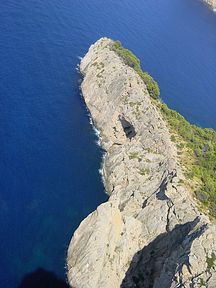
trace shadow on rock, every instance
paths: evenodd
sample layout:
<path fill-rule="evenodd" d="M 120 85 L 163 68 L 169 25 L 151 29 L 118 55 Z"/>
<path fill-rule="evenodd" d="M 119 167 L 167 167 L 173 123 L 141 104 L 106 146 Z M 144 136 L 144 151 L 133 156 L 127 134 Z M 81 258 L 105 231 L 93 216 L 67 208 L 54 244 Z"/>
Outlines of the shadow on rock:
<path fill-rule="evenodd" d="M 134 255 L 130 266 L 120 287 L 123 288 L 156 288 L 160 287 L 166 288 L 170 288 L 172 283 L 179 283 L 181 286 L 181 271 L 184 264 L 186 265 L 189 273 L 190 273 L 189 254 L 191 246 L 195 238 L 199 237 L 204 231 L 207 226 L 198 224 L 200 220 L 197 216 L 193 221 L 182 224 L 176 225 L 172 231 L 164 233 L 155 238 L 152 242 Z M 176 273 L 180 272 L 178 281 L 174 278 Z"/>
<path fill-rule="evenodd" d="M 47 271 L 41 268 L 38 268 L 37 270 L 33 272 L 26 275 L 22 280 L 18 288 L 67 288 L 69 287 L 67 283 L 64 281 L 58 278 L 57 277 L 55 274 L 49 271 Z"/>

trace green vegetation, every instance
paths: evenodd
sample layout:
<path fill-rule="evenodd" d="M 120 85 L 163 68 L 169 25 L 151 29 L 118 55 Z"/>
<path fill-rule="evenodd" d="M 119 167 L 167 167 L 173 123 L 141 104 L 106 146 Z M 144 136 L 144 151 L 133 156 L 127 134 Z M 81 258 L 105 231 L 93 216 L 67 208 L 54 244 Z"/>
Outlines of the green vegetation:
<path fill-rule="evenodd" d="M 208 257 L 206 257 L 207 269 L 210 270 L 211 270 L 211 269 L 214 265 L 215 260 L 216 262 L 216 256 L 213 252 L 211 255 L 211 257 L 206 256 Z"/>
<path fill-rule="evenodd" d="M 133 159 L 138 159 L 139 163 L 142 159 L 138 152 L 132 152 L 129 154 L 129 158 L 130 160 Z"/>
<path fill-rule="evenodd" d="M 120 41 L 114 41 L 114 42 L 112 46 L 112 50 L 116 52 L 122 59 L 125 64 L 133 68 L 139 75 L 142 79 L 146 85 L 148 91 L 151 97 L 155 99 L 158 99 L 160 95 L 160 91 L 157 83 L 147 72 L 143 72 L 140 65 L 140 60 L 129 50 L 123 47 Z"/>
<path fill-rule="evenodd" d="M 204 278 L 199 278 L 200 282 L 200 286 L 202 287 L 206 287 L 205 283 L 203 279 Z"/>
<path fill-rule="evenodd" d="M 204 129 L 194 125 L 191 125 L 185 118 L 175 111 L 168 108 L 167 105 L 163 104 L 158 101 L 154 101 L 160 109 L 165 119 L 168 123 L 172 134 L 171 136 L 171 140 L 176 143 L 178 150 L 177 154 L 178 154 L 186 168 L 186 179 L 193 183 L 196 183 L 195 192 L 195 196 L 199 199 L 202 204 L 202 207 L 209 210 L 210 215 L 216 218 L 216 132 L 212 129 Z M 130 51 L 122 46 L 120 41 L 114 41 L 111 48 L 114 51 L 121 57 L 125 64 L 133 68 L 138 73 L 145 83 L 150 96 L 155 99 L 159 99 L 160 91 L 158 86 L 155 81 L 147 72 L 143 72 L 140 65 L 140 60 Z M 137 158 L 140 162 L 142 158 L 135 152 L 129 155 L 129 159 L 133 159 Z M 137 113 L 139 112 L 136 103 L 130 102 L 131 107 L 135 106 L 137 109 Z M 142 175 L 145 171 L 141 171 Z M 209 260 L 213 258 L 208 258 Z"/>
<path fill-rule="evenodd" d="M 174 135 L 171 137 L 173 141 L 177 142 L 177 135 L 184 142 L 177 145 L 178 149 L 187 149 L 188 152 L 193 160 L 192 163 L 187 163 L 186 159 L 184 163 L 187 169 L 187 178 L 192 179 L 197 179 L 201 184 L 195 192 L 196 197 L 203 203 L 204 207 L 208 208 L 211 216 L 216 217 L 216 133 L 213 129 L 201 128 L 196 126 L 189 123 L 185 118 L 175 111 L 168 108 L 166 104 L 156 103 L 160 108 Z"/>
<path fill-rule="evenodd" d="M 171 141 L 174 142 L 176 141 L 176 137 L 173 135 L 171 135 Z"/>
<path fill-rule="evenodd" d="M 143 73 L 139 74 L 143 80 L 146 85 L 148 91 L 150 96 L 155 99 L 158 99 L 160 95 L 160 91 L 157 83 L 147 72 L 141 72 Z"/>
<path fill-rule="evenodd" d="M 148 171 L 150 170 L 146 168 L 142 168 L 140 169 L 139 170 L 139 174 L 143 176 L 148 175 L 150 171 Z"/>

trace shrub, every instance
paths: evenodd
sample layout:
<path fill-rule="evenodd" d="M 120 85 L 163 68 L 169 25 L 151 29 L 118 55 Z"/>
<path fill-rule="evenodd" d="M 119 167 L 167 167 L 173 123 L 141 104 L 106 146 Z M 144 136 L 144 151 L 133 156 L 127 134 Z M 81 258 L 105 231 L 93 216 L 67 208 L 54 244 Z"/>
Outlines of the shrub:
<path fill-rule="evenodd" d="M 148 91 L 151 97 L 155 99 L 158 99 L 160 95 L 160 91 L 159 87 L 157 83 L 147 72 L 143 72 L 140 65 L 140 60 L 129 50 L 123 47 L 120 41 L 114 41 L 111 47 L 111 49 L 117 53 L 122 59 L 125 64 L 133 68 L 139 75 L 142 79 L 146 85 Z"/>
<path fill-rule="evenodd" d="M 206 256 L 208 257 L 206 257 L 207 267 L 208 270 L 211 270 L 212 267 L 214 267 L 214 263 L 216 260 L 216 255 L 213 253 L 212 252 L 211 257 Z"/>
<path fill-rule="evenodd" d="M 155 99 L 158 99 L 160 95 L 160 90 L 158 85 L 156 81 L 146 72 L 142 72 L 142 74 L 140 75 L 146 85 L 148 91 L 151 97 Z"/>
<path fill-rule="evenodd" d="M 195 125 L 190 124 L 185 118 L 174 110 L 170 109 L 166 105 L 159 102 L 156 102 L 169 125 L 172 131 L 179 136 L 182 141 L 180 141 L 179 148 L 189 148 L 188 150 L 194 160 L 192 164 L 188 163 L 184 159 L 184 163 L 187 168 L 187 178 L 190 179 L 197 178 L 201 184 L 197 191 L 194 192 L 196 196 L 209 210 L 211 216 L 216 217 L 216 133 L 213 129 L 201 128 Z M 120 41 L 114 41 L 111 48 L 114 51 L 121 57 L 125 64 L 133 68 L 137 72 L 144 82 L 151 97 L 155 99 L 159 99 L 160 91 L 156 82 L 147 72 L 143 72 L 140 65 L 140 60 L 130 51 L 122 46 Z M 139 158 L 138 153 L 134 152 L 129 155 L 129 159 L 133 159 L 138 158 L 141 162 L 141 158 Z M 173 135 L 171 140 L 175 141 L 175 137 Z"/>
<path fill-rule="evenodd" d="M 190 179 L 197 178 L 201 181 L 201 186 L 198 191 L 194 191 L 196 196 L 204 205 L 208 207 L 211 216 L 216 217 L 216 132 L 212 129 L 205 128 L 205 129 L 199 127 L 195 125 L 190 124 L 184 117 L 175 111 L 170 109 L 164 104 L 158 104 L 162 112 L 172 131 L 180 136 L 180 138 L 185 142 L 185 146 L 190 149 L 189 150 L 194 161 L 193 165 L 185 162 L 185 166 L 188 168 L 187 177 Z"/>

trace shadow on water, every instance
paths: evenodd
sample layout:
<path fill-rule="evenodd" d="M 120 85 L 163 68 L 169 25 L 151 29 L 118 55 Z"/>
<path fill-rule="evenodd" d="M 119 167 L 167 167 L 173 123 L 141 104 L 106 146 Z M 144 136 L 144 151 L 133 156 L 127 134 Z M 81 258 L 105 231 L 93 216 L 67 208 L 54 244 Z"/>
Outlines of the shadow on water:
<path fill-rule="evenodd" d="M 53 272 L 47 271 L 41 268 L 38 268 L 38 269 L 31 273 L 30 273 L 23 277 L 19 286 L 17 287 L 20 288 L 69 288 L 69 285 L 63 280 L 58 278 Z"/>
<path fill-rule="evenodd" d="M 172 231 L 163 233 L 157 237 L 148 245 L 134 255 L 130 266 L 120 287 L 123 288 L 147 288 L 160 287 L 167 288 L 171 287 L 171 283 L 175 281 L 174 277 L 177 271 L 181 275 L 182 266 L 185 264 L 190 273 L 189 255 L 190 249 L 194 239 L 199 237 L 204 231 L 207 225 L 197 225 L 200 221 L 197 216 L 193 221 L 182 224 L 176 225 Z M 181 276 L 179 281 L 181 282 Z"/>

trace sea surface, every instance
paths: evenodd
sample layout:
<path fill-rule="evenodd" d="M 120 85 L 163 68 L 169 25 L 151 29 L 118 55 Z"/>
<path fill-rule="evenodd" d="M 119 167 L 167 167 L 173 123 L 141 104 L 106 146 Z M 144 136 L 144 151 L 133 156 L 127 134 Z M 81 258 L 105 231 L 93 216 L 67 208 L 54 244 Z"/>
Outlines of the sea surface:
<path fill-rule="evenodd" d="M 97 138 L 89 122 L 89 117 L 79 90 L 81 78 L 76 69 L 80 57 L 86 53 L 89 46 L 100 37 L 105 36 L 118 39 L 141 59 L 143 69 L 149 72 L 157 81 L 161 89 L 161 97 L 168 105 L 181 113 L 190 121 L 204 127 L 216 128 L 216 15 L 199 0 L 84 0 L 1 0 L 0 5 L 0 287 L 8 288 L 21 287 L 40 287 L 66 287 L 65 283 L 59 279 L 65 280 L 65 263 L 66 251 L 71 237 L 81 220 L 85 217 L 107 198 L 98 172 L 103 151 L 96 144 Z"/>

